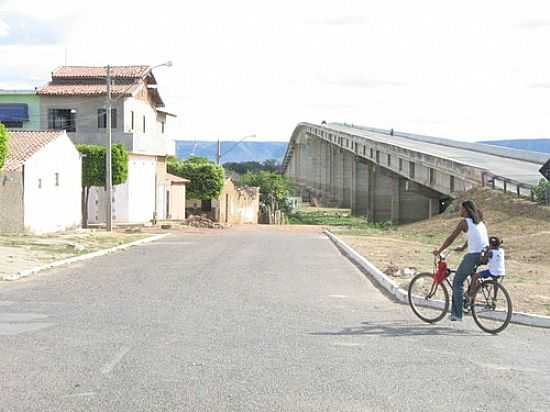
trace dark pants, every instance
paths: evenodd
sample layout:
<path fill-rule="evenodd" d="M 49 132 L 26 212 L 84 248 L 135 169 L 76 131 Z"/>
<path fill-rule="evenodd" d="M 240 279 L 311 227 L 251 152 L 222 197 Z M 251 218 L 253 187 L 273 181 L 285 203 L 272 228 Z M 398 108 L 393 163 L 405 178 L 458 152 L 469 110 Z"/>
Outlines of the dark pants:
<path fill-rule="evenodd" d="M 454 277 L 452 286 L 453 290 L 451 314 L 457 318 L 462 319 L 463 315 L 464 284 L 464 282 L 469 275 L 473 274 L 476 268 L 480 263 L 480 253 L 473 253 L 465 255 L 458 268 Z"/>

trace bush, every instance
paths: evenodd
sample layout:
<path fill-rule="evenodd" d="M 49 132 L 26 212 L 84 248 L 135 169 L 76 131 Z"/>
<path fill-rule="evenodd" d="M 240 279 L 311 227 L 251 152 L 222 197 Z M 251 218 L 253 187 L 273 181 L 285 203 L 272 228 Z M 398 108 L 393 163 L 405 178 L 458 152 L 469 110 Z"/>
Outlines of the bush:
<path fill-rule="evenodd" d="M 546 195 L 547 197 L 549 192 L 550 194 L 550 181 L 543 178 L 542 178 L 537 185 L 533 187 L 533 191 L 535 199 L 535 201 L 539 203 L 544 204 L 550 201 L 550 199 L 547 200 Z"/>
<path fill-rule="evenodd" d="M 291 187 L 289 181 L 285 176 L 271 172 L 263 171 L 258 173 L 247 173 L 241 177 L 240 184 L 260 188 L 260 202 L 264 205 L 269 206 L 274 210 L 281 210 L 288 213 L 290 207 L 288 200 L 291 191 Z"/>
<path fill-rule="evenodd" d="M 9 135 L 5 127 L 1 122 L 0 125 L 0 168 L 1 170 L 3 166 L 8 153 L 8 145 Z"/>
<path fill-rule="evenodd" d="M 223 168 L 203 157 L 191 157 L 185 160 L 179 160 L 172 158 L 168 159 L 167 166 L 168 172 L 177 176 L 191 180 L 187 187 L 187 197 L 191 199 L 208 200 L 213 199 L 218 197 L 223 189 L 225 176 Z"/>

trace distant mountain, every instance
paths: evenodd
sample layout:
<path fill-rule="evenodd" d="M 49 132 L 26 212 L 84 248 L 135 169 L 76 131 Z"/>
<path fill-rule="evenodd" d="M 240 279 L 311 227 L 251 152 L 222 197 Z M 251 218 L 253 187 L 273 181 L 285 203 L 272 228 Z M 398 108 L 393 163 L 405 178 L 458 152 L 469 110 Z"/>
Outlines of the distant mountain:
<path fill-rule="evenodd" d="M 512 139 L 510 140 L 484 141 L 480 142 L 487 144 L 501 146 L 530 151 L 546 153 L 550 153 L 550 139 Z"/>
<path fill-rule="evenodd" d="M 247 141 L 238 143 L 234 141 L 223 141 L 221 147 L 222 159 L 222 163 L 231 162 L 256 161 L 261 162 L 266 160 L 275 159 L 281 162 L 287 147 L 287 142 L 261 142 Z M 176 140 L 176 156 L 181 159 L 185 159 L 191 155 L 206 157 L 213 161 L 216 161 L 217 142 L 213 141 L 200 141 Z"/>

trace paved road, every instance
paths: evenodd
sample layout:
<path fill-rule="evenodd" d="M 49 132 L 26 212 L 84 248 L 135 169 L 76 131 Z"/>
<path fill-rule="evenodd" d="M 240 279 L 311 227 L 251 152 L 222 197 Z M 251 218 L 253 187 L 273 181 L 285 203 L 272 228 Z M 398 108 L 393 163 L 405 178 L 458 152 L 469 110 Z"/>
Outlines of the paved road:
<path fill-rule="evenodd" d="M 19 282 L 0 286 L 0 411 L 201 411 L 224 410 L 236 411 L 299 410 L 319 411 L 442 410 L 550 410 L 550 331 L 514 326 L 498 337 L 481 334 L 471 320 L 455 326 L 445 322 L 436 327 L 419 323 L 406 307 L 389 301 L 319 233 L 296 233 L 266 228 L 257 231 L 232 230 L 210 234 L 180 235 Z"/>

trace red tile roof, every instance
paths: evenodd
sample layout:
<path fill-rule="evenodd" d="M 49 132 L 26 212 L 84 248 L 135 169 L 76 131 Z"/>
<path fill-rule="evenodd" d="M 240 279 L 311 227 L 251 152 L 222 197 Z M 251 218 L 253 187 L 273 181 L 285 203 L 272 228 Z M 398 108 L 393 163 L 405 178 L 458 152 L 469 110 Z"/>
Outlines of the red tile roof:
<path fill-rule="evenodd" d="M 106 68 L 103 66 L 60 66 L 52 72 L 52 78 L 97 78 L 106 77 Z M 143 76 L 149 67 L 146 65 L 135 65 L 131 66 L 111 66 L 111 76 L 114 78 L 139 78 Z"/>
<path fill-rule="evenodd" d="M 85 95 L 89 96 L 106 95 L 106 85 L 98 84 L 56 84 L 50 83 L 37 89 L 37 94 L 42 95 L 58 96 L 75 95 Z M 113 95 L 119 95 L 123 94 L 129 96 L 136 87 L 139 87 L 139 84 L 131 85 L 125 84 L 123 85 L 113 85 L 111 89 Z"/>
<path fill-rule="evenodd" d="M 20 167 L 31 157 L 49 143 L 58 138 L 65 135 L 65 131 L 53 130 L 48 130 L 42 131 L 36 130 L 8 130 L 9 135 L 8 154 L 3 170 L 8 172 L 16 170 Z"/>

